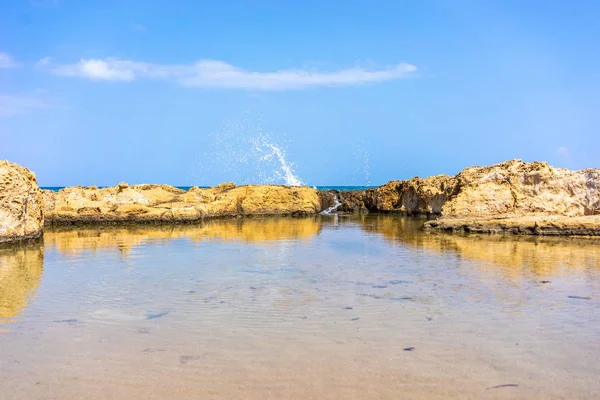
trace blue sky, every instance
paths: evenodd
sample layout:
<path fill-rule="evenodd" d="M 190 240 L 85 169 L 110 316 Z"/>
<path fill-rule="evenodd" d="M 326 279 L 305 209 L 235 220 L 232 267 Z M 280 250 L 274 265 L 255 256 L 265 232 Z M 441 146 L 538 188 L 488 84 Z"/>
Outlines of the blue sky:
<path fill-rule="evenodd" d="M 556 166 L 572 168 L 598 167 L 600 108 L 600 3 L 593 1 L 302 1 L 134 1 L 17 0 L 0 2 L 0 158 L 23 164 L 36 172 L 41 185 L 111 185 L 119 182 L 206 185 L 235 179 L 238 183 L 273 179 L 272 169 L 278 167 L 277 157 L 264 144 L 257 153 L 256 138 L 284 149 L 300 180 L 311 185 L 344 184 L 382 184 L 389 180 L 444 173 L 453 174 L 466 166 L 490 164 L 513 158 L 547 161 Z"/>

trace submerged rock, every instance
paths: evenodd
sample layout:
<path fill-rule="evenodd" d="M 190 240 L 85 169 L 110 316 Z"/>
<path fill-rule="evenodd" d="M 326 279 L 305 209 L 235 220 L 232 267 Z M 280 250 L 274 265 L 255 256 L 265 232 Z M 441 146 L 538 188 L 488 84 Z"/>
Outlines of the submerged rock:
<path fill-rule="evenodd" d="M 43 203 L 42 195 L 37 183 L 36 176 L 29 169 L 7 161 L 0 161 L 0 243 L 11 242 L 39 238 L 42 234 L 44 222 Z"/>

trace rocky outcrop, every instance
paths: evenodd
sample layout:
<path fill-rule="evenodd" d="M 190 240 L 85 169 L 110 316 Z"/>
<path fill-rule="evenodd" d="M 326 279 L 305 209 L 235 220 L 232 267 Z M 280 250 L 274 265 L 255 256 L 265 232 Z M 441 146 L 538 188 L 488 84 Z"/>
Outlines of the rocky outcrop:
<path fill-rule="evenodd" d="M 390 182 L 380 187 L 363 191 L 345 192 L 337 193 L 342 205 L 340 211 L 355 211 L 365 210 L 382 213 L 401 213 L 407 215 L 440 215 L 444 217 L 488 217 L 531 215 L 552 215 L 571 216 L 594 215 L 600 214 L 600 169 L 591 169 L 576 171 L 552 167 L 543 161 L 530 163 L 519 160 L 513 160 L 491 166 L 466 168 L 455 176 L 439 175 L 426 178 L 417 177 L 407 180 Z M 330 195 L 322 196 L 324 204 L 331 202 Z"/>
<path fill-rule="evenodd" d="M 365 202 L 370 211 L 376 212 L 393 213 L 400 213 L 408 215 L 421 215 L 440 214 L 442 207 L 445 203 L 453 194 L 456 189 L 456 182 L 455 178 L 445 175 L 431 176 L 433 177 L 423 178 L 416 177 L 412 179 L 401 181 L 392 181 L 378 188 L 365 191 Z"/>
<path fill-rule="evenodd" d="M 361 191 L 327 191 L 321 192 L 322 207 L 327 208 L 335 204 L 334 195 L 342 203 L 336 210 L 342 212 L 365 213 L 371 212 L 380 213 L 396 213 L 406 215 L 423 215 L 440 214 L 442 206 L 455 190 L 455 178 L 444 175 L 432 176 L 434 177 L 422 178 L 416 177 L 409 180 L 399 181 L 392 181 L 380 187 Z"/>
<path fill-rule="evenodd" d="M 307 187 L 293 187 L 270 185 L 250 185 L 238 187 L 229 183 L 210 188 L 192 188 L 186 191 L 167 185 L 129 185 L 124 183 L 108 188 L 86 187 L 70 187 L 57 192 L 39 190 L 34 175 L 27 169 L 4 161 L 0 163 L 0 242 L 40 237 L 45 218 L 48 224 L 110 223 L 129 222 L 195 222 L 205 218 L 266 215 L 306 215 L 318 213 L 340 202 L 337 211 L 359 213 L 400 213 L 406 215 L 442 216 L 438 220 L 425 222 L 424 229 L 458 232 L 505 232 L 544 235 L 599 235 L 600 211 L 600 168 L 577 171 L 550 167 L 546 162 L 527 162 L 513 160 L 486 167 L 469 167 L 453 177 L 444 175 L 390 182 L 380 187 L 361 191 L 320 191 Z"/>
<path fill-rule="evenodd" d="M 457 232 L 504 233 L 546 235 L 600 235 L 600 218 L 595 216 L 600 215 L 600 169 L 590 169 L 575 171 L 552 167 L 544 162 L 527 163 L 520 160 L 513 160 L 486 167 L 473 167 L 463 170 L 455 177 L 456 185 L 453 195 L 448 198 L 441 211 L 442 218 L 424 223 L 424 229 Z"/>
<path fill-rule="evenodd" d="M 206 189 L 194 187 L 187 191 L 182 190 L 166 185 L 138 185 L 130 186 L 122 182 L 118 186 L 100 189 L 96 187 L 71 187 L 63 189 L 58 192 L 44 191 L 46 219 L 49 224 L 136 222 L 191 222 L 213 217 L 268 215 L 301 215 L 314 214 L 320 211 L 321 204 L 318 192 L 314 189 L 307 187 L 292 187 L 269 185 L 252 185 L 236 187 L 232 183 Z"/>
<path fill-rule="evenodd" d="M 475 233 L 498 234 L 503 233 L 527 235 L 552 236 L 600 236 L 600 216 L 567 216 L 521 215 L 512 217 L 492 218 L 481 218 L 466 217 L 462 218 L 450 217 L 445 217 L 427 222 L 423 225 L 423 229 L 429 231 L 442 231 L 454 233 Z"/>
<path fill-rule="evenodd" d="M 342 204 L 337 211 L 357 212 L 398 213 L 406 215 L 439 216 L 438 220 L 425 223 L 424 229 L 458 232 L 515 233 L 545 235 L 599 235 L 598 218 L 574 218 L 600 215 L 600 169 L 590 169 L 575 171 L 553 167 L 544 162 L 524 162 L 520 160 L 512 160 L 491 166 L 466 168 L 454 177 L 443 175 L 399 181 L 392 181 L 378 188 L 361 191 L 335 193 Z M 332 194 L 321 194 L 323 205 L 332 205 Z"/>
<path fill-rule="evenodd" d="M 12 242 L 38 238 L 42 235 L 44 220 L 42 195 L 35 176 L 29 169 L 6 161 L 0 161 L 0 243 Z"/>
<path fill-rule="evenodd" d="M 321 203 L 321 212 L 335 207 L 335 212 L 365 213 L 369 212 L 364 202 L 365 198 L 365 191 L 357 190 L 350 191 L 328 190 L 319 192 Z"/>
<path fill-rule="evenodd" d="M 578 216 L 600 214 L 600 169 L 590 169 L 578 171 L 552 167 L 545 162 L 535 162 L 531 163 L 514 160 L 486 167 L 469 167 L 455 176 L 456 182 L 455 194 L 443 206 L 442 215 L 446 217 L 477 216 L 487 217 L 509 215 L 545 215 Z"/>

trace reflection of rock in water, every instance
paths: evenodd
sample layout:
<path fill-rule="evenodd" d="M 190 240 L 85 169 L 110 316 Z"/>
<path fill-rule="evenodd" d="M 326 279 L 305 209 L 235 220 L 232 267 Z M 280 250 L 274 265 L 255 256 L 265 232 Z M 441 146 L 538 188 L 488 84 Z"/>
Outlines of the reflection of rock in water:
<path fill-rule="evenodd" d="M 211 220 L 197 225 L 180 225 L 113 227 L 87 228 L 81 229 L 66 228 L 62 229 L 47 229 L 44 235 L 45 245 L 54 246 L 64 253 L 77 253 L 81 251 L 94 251 L 118 248 L 119 252 L 125 255 L 133 248 L 149 241 L 156 243 L 165 240 L 184 238 L 196 242 L 216 240 L 230 241 L 239 240 L 246 242 L 254 242 L 288 240 L 306 240 L 320 233 L 322 223 L 318 217 L 306 217 L 304 218 L 270 218 Z"/>
<path fill-rule="evenodd" d="M 34 295 L 40 283 L 43 269 L 43 247 L 38 244 L 32 244 L 28 245 L 11 247 L 4 248 L 0 247 L 0 324 L 4 322 L 12 322 L 11 318 L 20 315 L 26 307 L 31 296 Z"/>
<path fill-rule="evenodd" d="M 591 268 L 600 268 L 600 239 L 517 236 L 466 235 L 426 233 L 421 231 L 422 219 L 401 218 L 387 215 L 370 215 L 361 217 L 361 226 L 366 231 L 376 233 L 393 242 L 401 242 L 416 247 L 441 253 L 453 252 L 465 259 L 488 263 L 504 267 L 503 273 L 515 277 L 525 277 L 529 275 L 544 276 L 561 274 L 570 271 L 581 271 Z"/>

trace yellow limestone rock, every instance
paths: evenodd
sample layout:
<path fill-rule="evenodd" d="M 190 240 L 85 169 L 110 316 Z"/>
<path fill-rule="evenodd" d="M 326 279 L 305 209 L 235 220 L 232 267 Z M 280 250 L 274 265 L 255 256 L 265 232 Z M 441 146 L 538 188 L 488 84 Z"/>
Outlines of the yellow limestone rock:
<path fill-rule="evenodd" d="M 441 219 L 424 223 L 424 229 L 457 232 L 532 234 L 539 235 L 600 235 L 600 169 L 589 169 L 577 171 L 553 167 L 544 162 L 524 162 L 520 160 L 512 160 L 502 163 L 485 167 L 471 167 L 462 171 L 455 177 L 456 183 L 454 193 L 444 204 L 441 211 Z"/>
<path fill-rule="evenodd" d="M 37 183 L 36 176 L 28 169 L 7 161 L 0 161 L 0 243 L 11 242 L 29 239 L 39 238 L 42 234 L 44 224 L 43 201 L 42 195 Z"/>
<path fill-rule="evenodd" d="M 202 189 L 195 187 L 185 191 L 166 185 L 128 185 L 123 183 L 118 186 L 100 189 L 96 188 L 71 187 L 63 189 L 58 192 L 44 191 L 47 221 L 52 224 L 98 222 L 176 222 L 197 221 L 207 217 L 243 216 L 258 215 L 302 215 L 318 213 L 321 206 L 317 190 L 307 187 L 291 187 L 272 185 L 252 185 L 236 187 L 232 184 L 223 184 L 216 187 Z"/>
<path fill-rule="evenodd" d="M 600 212 L 600 169 L 590 169 L 578 171 L 552 167 L 545 162 L 536 162 L 530 163 L 519 160 L 513 160 L 486 167 L 471 167 L 462 171 L 455 177 L 457 182 L 457 194 L 443 205 L 442 216 L 483 216 L 488 217 L 502 215 L 530 215 L 534 214 L 572 216 L 593 215 Z"/>

